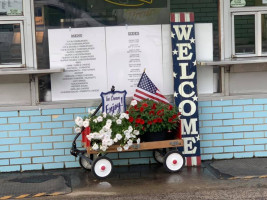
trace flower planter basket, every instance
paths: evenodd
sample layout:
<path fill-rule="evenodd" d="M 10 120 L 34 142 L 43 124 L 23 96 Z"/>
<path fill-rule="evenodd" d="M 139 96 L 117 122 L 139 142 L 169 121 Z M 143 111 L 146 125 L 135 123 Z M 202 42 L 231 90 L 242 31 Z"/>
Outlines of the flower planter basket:
<path fill-rule="evenodd" d="M 166 140 L 167 133 L 162 131 L 160 132 L 148 132 L 144 133 L 141 137 L 141 141 L 148 142 L 158 141 L 162 141 Z"/>

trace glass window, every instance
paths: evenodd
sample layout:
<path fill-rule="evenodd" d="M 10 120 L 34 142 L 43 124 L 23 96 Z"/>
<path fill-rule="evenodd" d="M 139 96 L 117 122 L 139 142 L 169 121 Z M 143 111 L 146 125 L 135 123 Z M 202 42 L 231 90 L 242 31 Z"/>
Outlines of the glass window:
<path fill-rule="evenodd" d="M 255 15 L 235 15 L 234 18 L 234 30 L 235 48 L 235 54 L 255 54 Z"/>
<path fill-rule="evenodd" d="M 21 24 L 19 23 L 15 23 L 11 24 L 0 24 L 0 67 L 5 67 L 9 66 L 11 67 L 15 65 L 20 65 L 23 63 L 22 60 L 22 55 L 21 34 Z"/>
<path fill-rule="evenodd" d="M 0 0 L 0 17 L 1 15 L 8 16 L 12 16 L 10 15 L 17 16 L 23 15 L 23 0 Z"/>
<path fill-rule="evenodd" d="M 72 28 L 93 27 L 125 25 L 136 25 L 159 24 L 169 24 L 170 11 L 167 0 L 153 1 L 154 2 L 146 1 L 138 1 L 130 0 L 126 1 L 116 0 L 109 1 L 99 0 L 50 0 L 44 1 L 38 0 L 34 0 L 35 8 L 35 14 L 36 36 L 38 67 L 40 69 L 49 69 L 49 59 L 48 36 L 48 29 Z M 51 92 L 50 76 L 44 76 L 39 78 L 39 97 L 40 101 L 51 101 Z"/>
<path fill-rule="evenodd" d="M 262 21 L 261 20 L 262 35 L 262 51 L 263 53 L 267 53 L 267 14 L 263 14 L 261 17 Z"/>

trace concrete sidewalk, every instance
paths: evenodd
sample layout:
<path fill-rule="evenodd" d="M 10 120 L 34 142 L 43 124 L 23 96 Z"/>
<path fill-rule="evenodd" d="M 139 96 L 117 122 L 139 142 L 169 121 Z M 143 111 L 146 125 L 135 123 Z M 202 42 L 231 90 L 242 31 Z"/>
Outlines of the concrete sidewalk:
<path fill-rule="evenodd" d="M 165 171 L 162 165 L 141 165 L 125 167 L 115 167 L 112 176 L 104 180 L 97 180 L 91 173 L 79 168 L 63 170 L 36 171 L 20 173 L 10 173 L 0 174 L 0 182 L 1 186 L 0 193 L 0 199 L 28 198 L 39 197 L 38 199 L 79 199 L 80 196 L 85 196 L 84 199 L 89 197 L 96 198 L 100 196 L 112 198 L 117 195 L 127 195 L 131 200 L 131 195 L 136 195 L 137 193 L 141 195 L 154 194 L 178 193 L 189 194 L 206 190 L 215 192 L 216 190 L 221 191 L 240 187 L 244 187 L 244 180 L 228 180 L 234 177 L 245 177 L 252 176 L 251 182 L 246 182 L 245 187 L 249 188 L 258 187 L 259 183 L 267 189 L 267 175 L 265 179 L 267 158 L 253 158 L 251 159 L 242 159 L 224 160 L 204 162 L 201 167 L 184 167 L 180 173 L 169 173 Z M 228 178 L 227 180 L 220 180 L 224 179 Z"/>
<path fill-rule="evenodd" d="M 213 173 L 217 178 L 222 179 L 240 179 L 263 178 L 267 178 L 267 158 L 246 158 L 244 159 L 239 159 L 223 160 L 209 161 L 203 162 L 203 165 Z"/>

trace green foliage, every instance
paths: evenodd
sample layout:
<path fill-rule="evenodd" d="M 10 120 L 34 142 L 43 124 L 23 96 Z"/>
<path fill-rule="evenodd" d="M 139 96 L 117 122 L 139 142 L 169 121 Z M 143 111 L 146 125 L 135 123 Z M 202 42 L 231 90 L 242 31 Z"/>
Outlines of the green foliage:
<path fill-rule="evenodd" d="M 138 130 L 142 133 L 147 132 L 159 132 L 168 130 L 169 131 L 176 129 L 178 125 L 179 121 L 178 111 L 177 107 L 171 106 L 173 105 L 165 104 L 160 102 L 156 102 L 152 100 L 144 100 L 140 102 L 132 101 L 131 105 L 129 108 L 129 120 L 132 124 L 133 127 Z"/>

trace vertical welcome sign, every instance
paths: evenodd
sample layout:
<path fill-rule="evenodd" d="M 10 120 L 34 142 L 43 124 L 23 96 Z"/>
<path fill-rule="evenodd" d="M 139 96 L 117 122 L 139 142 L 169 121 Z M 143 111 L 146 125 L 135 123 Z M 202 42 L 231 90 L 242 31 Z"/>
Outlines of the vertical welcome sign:
<path fill-rule="evenodd" d="M 200 151 L 199 129 L 198 118 L 198 106 L 197 83 L 196 60 L 195 42 L 194 21 L 194 13 L 171 13 L 171 31 L 172 45 L 173 65 L 174 87 L 174 93 L 175 103 L 178 107 L 181 113 L 182 138 L 184 141 L 184 149 L 183 153 L 186 158 L 186 166 L 195 166 L 201 164 Z"/>

